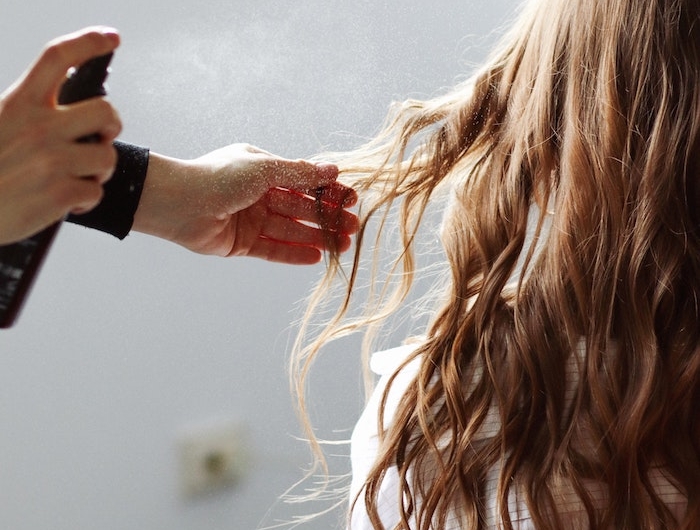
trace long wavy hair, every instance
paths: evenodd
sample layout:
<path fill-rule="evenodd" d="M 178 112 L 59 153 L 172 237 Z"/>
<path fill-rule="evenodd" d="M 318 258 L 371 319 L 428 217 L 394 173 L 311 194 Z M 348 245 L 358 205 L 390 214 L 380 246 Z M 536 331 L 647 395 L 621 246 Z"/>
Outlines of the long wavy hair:
<path fill-rule="evenodd" d="M 388 468 L 395 466 L 399 472 L 401 529 L 440 529 L 450 515 L 457 514 L 462 528 L 485 528 L 486 476 L 498 464 L 496 507 L 502 528 L 513 529 L 508 509 L 509 496 L 515 491 L 524 499 L 536 528 L 700 528 L 700 168 L 700 3 L 696 0 L 533 0 L 524 5 L 515 24 L 480 71 L 446 95 L 427 101 L 408 101 L 395 106 L 381 133 L 364 147 L 338 157 L 344 179 L 360 192 L 362 225 L 349 275 L 334 265 L 313 298 L 294 359 L 294 382 L 305 415 L 305 377 L 314 358 L 329 340 L 379 323 L 398 308 L 411 288 L 415 270 L 414 242 L 427 205 L 437 199 L 437 189 L 450 189 L 441 236 L 449 271 L 446 291 L 413 358 L 420 357 L 420 370 L 401 401 L 391 426 L 380 431 L 380 454 L 354 506 L 362 502 L 375 528 L 382 528 L 377 505 L 378 490 Z M 379 232 L 395 210 L 399 218 L 398 254 L 387 275 L 399 278 L 398 286 L 360 317 L 348 314 L 371 220 L 380 217 Z M 310 341 L 308 324 L 337 277 L 343 278 L 345 297 L 337 312 Z M 670 512 L 649 478 L 659 468 L 688 503 L 680 517 Z M 488 413 L 495 410 L 500 421 L 497 432 L 487 438 L 479 435 Z M 594 500 L 588 485 L 602 484 L 606 502 Z M 573 514 L 561 506 L 573 495 L 580 509 Z M 392 284 L 374 275 L 376 285 Z M 575 383 L 567 371 L 574 365 Z"/>

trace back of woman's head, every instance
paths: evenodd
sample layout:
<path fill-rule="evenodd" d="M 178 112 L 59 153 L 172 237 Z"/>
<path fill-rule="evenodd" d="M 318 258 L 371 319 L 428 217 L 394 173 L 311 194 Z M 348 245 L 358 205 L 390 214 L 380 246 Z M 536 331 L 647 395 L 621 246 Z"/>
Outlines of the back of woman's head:
<path fill-rule="evenodd" d="M 483 153 L 457 193 L 459 198 L 446 220 L 445 245 L 453 267 L 453 293 L 436 320 L 426 350 L 434 365 L 444 367 L 436 400 L 447 398 L 444 418 L 471 418 L 493 404 L 499 407 L 503 427 L 495 440 L 475 457 L 484 464 L 504 461 L 500 485 L 502 507 L 507 507 L 508 480 L 518 476 L 539 527 L 559 528 L 567 521 L 556 516 L 571 488 L 580 499 L 592 527 L 659 528 L 673 519 L 649 478 L 654 467 L 663 466 L 690 501 L 687 528 L 700 524 L 700 501 L 697 497 L 700 429 L 694 410 L 700 378 L 698 297 L 700 293 L 700 188 L 700 4 L 693 0 L 654 0 L 647 2 L 611 0 L 553 0 L 532 3 L 515 35 L 477 84 L 475 93 L 486 95 L 478 107 L 461 107 L 453 130 L 455 146 L 471 121 L 485 123 L 475 141 Z M 444 374 L 476 364 L 488 367 L 470 398 L 464 399 L 464 376 L 447 378 Z M 448 468 L 447 490 L 466 468 L 477 478 L 487 468 L 463 460 L 475 458 L 466 450 Z M 539 205 L 538 247 L 526 242 L 526 230 L 533 203 Z M 606 484 L 607 512 L 587 494 L 589 480 Z M 504 296 L 505 285 L 523 259 L 528 254 L 516 295 Z M 578 348 L 583 354 L 575 356 L 578 385 L 572 398 L 567 367 Z M 464 432 L 450 419 L 453 440 L 465 440 Z M 434 441 L 443 434 L 439 428 L 425 437 Z"/>
<path fill-rule="evenodd" d="M 396 107 L 384 131 L 370 145 L 341 159 L 348 180 L 358 188 L 368 218 L 401 202 L 402 277 L 409 283 L 413 269 L 411 245 L 425 205 L 442 182 L 450 186 L 451 201 L 443 222 L 443 242 L 451 273 L 448 291 L 416 355 L 422 357 L 421 369 L 382 440 L 382 452 L 360 500 L 379 527 L 376 496 L 386 468 L 397 465 L 402 480 L 404 527 L 411 518 L 424 530 L 454 512 L 474 525 L 485 525 L 485 480 L 490 471 L 499 466 L 495 511 L 507 522 L 511 494 L 522 496 L 538 529 L 581 525 L 596 528 L 666 528 L 677 524 L 651 476 L 660 466 L 689 505 L 679 527 L 700 527 L 700 424 L 693 406 L 700 398 L 700 109 L 700 1 L 690 0 L 532 0 L 482 71 L 447 95 L 428 102 L 411 101 Z M 483 439 L 484 419 L 494 409 L 501 421 L 494 436 Z M 590 494 L 591 483 L 603 488 L 605 502 Z M 417 137 L 422 144 L 411 154 L 407 149 Z"/>

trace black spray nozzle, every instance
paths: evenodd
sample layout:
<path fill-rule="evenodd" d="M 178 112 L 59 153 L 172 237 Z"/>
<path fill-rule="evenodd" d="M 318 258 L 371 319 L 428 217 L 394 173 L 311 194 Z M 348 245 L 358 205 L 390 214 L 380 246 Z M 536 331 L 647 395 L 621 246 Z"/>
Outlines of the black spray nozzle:
<path fill-rule="evenodd" d="M 113 54 L 109 53 L 104 55 L 96 57 L 87 61 L 72 72 L 61 87 L 58 97 L 58 104 L 70 104 L 93 97 L 102 96 L 106 95 L 106 89 L 104 85 L 109 72 L 109 67 Z"/>

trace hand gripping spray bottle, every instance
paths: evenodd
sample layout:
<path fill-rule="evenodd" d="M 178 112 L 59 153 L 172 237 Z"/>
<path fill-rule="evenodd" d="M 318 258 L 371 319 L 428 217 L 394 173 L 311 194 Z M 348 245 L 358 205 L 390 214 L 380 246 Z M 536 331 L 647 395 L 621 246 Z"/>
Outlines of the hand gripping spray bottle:
<path fill-rule="evenodd" d="M 0 328 L 8 328 L 13 324 L 20 311 L 46 255 L 62 222 L 61 221 L 32 236 L 16 243 L 0 246 Z M 68 104 L 94 97 L 107 95 L 104 83 L 108 74 L 108 68 L 112 57 L 112 53 L 88 60 L 73 72 L 64 83 L 58 95 L 58 104 Z M 78 139 L 82 142 L 96 142 L 100 139 L 98 133 Z"/>

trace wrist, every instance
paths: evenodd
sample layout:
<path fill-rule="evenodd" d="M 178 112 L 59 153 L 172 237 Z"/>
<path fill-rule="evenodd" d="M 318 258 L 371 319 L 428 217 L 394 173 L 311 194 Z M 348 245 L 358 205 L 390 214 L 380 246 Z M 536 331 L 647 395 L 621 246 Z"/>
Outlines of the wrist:
<path fill-rule="evenodd" d="M 185 161 L 151 152 L 147 171 L 139 204 L 134 216 L 133 230 L 169 240 L 173 240 L 177 231 L 176 220 L 182 215 L 177 204 L 181 201 L 180 192 L 182 188 L 177 185 L 178 180 L 182 177 Z"/>

